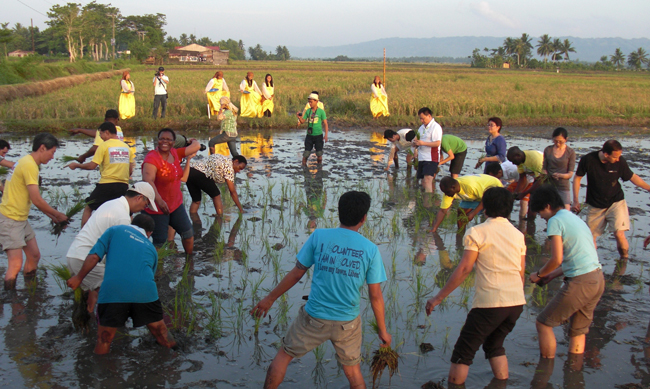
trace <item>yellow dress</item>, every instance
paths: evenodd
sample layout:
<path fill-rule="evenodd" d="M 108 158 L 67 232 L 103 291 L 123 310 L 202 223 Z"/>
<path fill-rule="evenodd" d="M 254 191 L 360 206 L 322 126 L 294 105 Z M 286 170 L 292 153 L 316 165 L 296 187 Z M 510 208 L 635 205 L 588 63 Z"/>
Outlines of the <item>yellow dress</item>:
<path fill-rule="evenodd" d="M 118 108 L 121 120 L 125 120 L 131 118 L 135 116 L 135 99 L 133 93 L 126 93 L 123 89 L 119 97 Z M 129 90 L 134 90 L 134 86 L 132 81 L 128 81 Z"/>
<path fill-rule="evenodd" d="M 219 111 L 221 106 L 220 101 L 221 97 L 225 96 L 230 98 L 230 94 L 229 91 L 223 91 L 223 79 L 219 79 L 213 78 L 213 82 L 212 86 L 210 90 L 218 89 L 215 91 L 208 91 L 207 94 L 208 101 L 211 113 L 214 117 Z"/>
<path fill-rule="evenodd" d="M 387 96 L 383 87 L 379 88 L 373 84 L 374 89 L 379 97 L 375 97 L 375 93 L 371 94 L 370 107 L 372 114 L 375 118 L 382 116 L 389 116 L 389 113 L 387 100 Z"/>
<path fill-rule="evenodd" d="M 249 86 L 247 81 L 245 80 L 241 83 L 245 85 L 244 91 L 249 93 L 242 93 L 240 100 L 240 116 L 243 117 L 259 117 L 259 118 L 263 117 L 261 98 L 257 85 L 254 81 L 252 85 L 253 86 Z"/>
<path fill-rule="evenodd" d="M 275 101 L 267 99 L 263 101 L 262 106 L 262 113 L 263 113 L 267 110 L 268 110 L 272 113 L 273 113 L 274 107 L 274 102 Z M 269 95 L 274 96 L 274 87 L 269 86 L 265 86 L 266 90 L 267 91 Z"/>

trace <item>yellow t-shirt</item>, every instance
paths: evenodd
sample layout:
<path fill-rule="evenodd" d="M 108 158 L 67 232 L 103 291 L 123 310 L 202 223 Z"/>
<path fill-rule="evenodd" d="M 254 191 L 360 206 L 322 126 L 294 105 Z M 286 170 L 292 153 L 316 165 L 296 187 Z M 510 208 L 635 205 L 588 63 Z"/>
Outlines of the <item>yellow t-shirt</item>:
<path fill-rule="evenodd" d="M 93 158 L 92 162 L 99 164 L 101 177 L 99 184 L 110 183 L 128 183 L 129 179 L 129 173 L 130 163 L 135 162 L 135 155 L 132 149 L 125 143 L 117 139 L 109 139 L 99 145 Z"/>
<path fill-rule="evenodd" d="M 30 208 L 32 203 L 27 189 L 27 185 L 38 185 L 39 177 L 39 167 L 30 154 L 21 158 L 14 167 L 11 177 L 7 179 L 4 192 L 0 206 L 0 213 L 9 218 L 18 221 L 25 221 L 28 217 Z"/>
<path fill-rule="evenodd" d="M 455 197 L 465 201 L 481 201 L 484 192 L 491 187 L 503 187 L 501 181 L 495 177 L 484 174 L 480 174 L 474 175 L 460 177 L 456 180 L 460 183 L 460 192 L 453 197 L 445 196 L 442 201 L 441 209 L 448 209 L 452 204 Z"/>
<path fill-rule="evenodd" d="M 97 130 L 93 145 L 94 146 L 99 146 L 103 141 L 100 135 L 100 131 L 98 130 Z M 121 141 L 124 141 L 124 137 L 123 132 L 120 126 L 116 126 L 118 139 Z"/>
<path fill-rule="evenodd" d="M 538 177 L 541 173 L 543 168 L 543 155 L 541 152 L 534 150 L 527 150 L 523 152 L 527 158 L 523 164 L 518 165 L 517 169 L 519 174 L 528 173 L 533 173 L 534 177 Z"/>

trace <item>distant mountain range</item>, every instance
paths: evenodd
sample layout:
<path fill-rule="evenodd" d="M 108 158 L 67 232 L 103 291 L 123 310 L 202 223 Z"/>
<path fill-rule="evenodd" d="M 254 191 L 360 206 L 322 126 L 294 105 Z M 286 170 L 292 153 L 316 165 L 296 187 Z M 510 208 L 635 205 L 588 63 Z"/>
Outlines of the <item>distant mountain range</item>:
<path fill-rule="evenodd" d="M 466 37 L 418 38 L 389 38 L 347 45 L 322 47 L 322 46 L 288 46 L 292 58 L 308 59 L 323 59 L 332 58 L 342 55 L 352 58 L 381 58 L 383 54 L 383 49 L 386 48 L 387 57 L 392 58 L 415 57 L 469 57 L 475 48 L 481 49 L 486 48 L 491 49 L 502 45 L 505 37 L 479 37 L 470 36 Z M 571 53 L 570 59 L 591 62 L 599 61 L 601 56 L 613 54 L 616 48 L 621 48 L 625 55 L 642 47 L 650 52 L 650 39 L 646 38 L 625 39 L 621 38 L 579 38 L 578 37 L 558 37 L 563 40 L 568 38 L 572 43 L 577 53 Z M 537 44 L 538 37 L 533 37 L 533 45 Z M 266 50 L 273 50 L 273 48 L 266 48 Z"/>

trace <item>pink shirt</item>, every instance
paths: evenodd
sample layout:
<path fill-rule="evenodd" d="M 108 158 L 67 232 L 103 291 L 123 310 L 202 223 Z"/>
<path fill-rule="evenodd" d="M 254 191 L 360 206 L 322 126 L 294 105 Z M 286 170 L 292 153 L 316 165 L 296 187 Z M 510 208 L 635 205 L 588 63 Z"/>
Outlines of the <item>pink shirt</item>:
<path fill-rule="evenodd" d="M 153 150 L 148 153 L 145 158 L 143 164 L 151 164 L 157 168 L 156 175 L 154 183 L 158 192 L 169 208 L 170 213 L 174 211 L 183 204 L 182 192 L 180 186 L 183 173 L 180 163 L 181 159 L 185 157 L 185 148 L 173 149 L 169 150 L 174 159 L 173 163 L 165 161 L 157 150 Z M 147 207 L 145 211 L 150 214 L 163 214 L 162 211 L 155 212 Z"/>

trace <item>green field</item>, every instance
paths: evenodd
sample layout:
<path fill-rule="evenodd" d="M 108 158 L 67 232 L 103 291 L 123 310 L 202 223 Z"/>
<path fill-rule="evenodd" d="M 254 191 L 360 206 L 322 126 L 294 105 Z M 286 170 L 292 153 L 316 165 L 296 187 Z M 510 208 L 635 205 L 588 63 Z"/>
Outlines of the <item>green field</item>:
<path fill-rule="evenodd" d="M 475 69 L 463 66 L 449 66 L 422 64 L 387 64 L 387 88 L 391 117 L 372 119 L 369 107 L 370 85 L 374 76 L 382 73 L 382 63 L 348 63 L 293 61 L 285 62 L 263 62 L 241 61 L 222 68 L 236 106 L 240 96 L 238 86 L 248 70 L 255 72 L 255 78 L 260 85 L 266 72 L 273 74 L 276 85 L 276 111 L 273 118 L 252 119 L 239 118 L 239 128 L 287 128 L 296 126 L 295 112 L 303 108 L 309 91 L 319 90 L 332 125 L 339 127 L 412 127 L 418 124 L 416 115 L 418 108 L 429 106 L 441 124 L 452 127 L 483 125 L 489 116 L 501 116 L 505 126 L 579 126 L 583 127 L 616 126 L 645 127 L 650 123 L 650 79 L 647 72 L 603 72 L 561 73 L 536 71 L 495 69 Z M 0 115 L 3 119 L 5 130 L 59 130 L 79 126 L 96 126 L 107 108 L 116 108 L 120 90 L 118 76 L 37 97 L 16 100 L 0 105 Z M 163 122 L 150 119 L 153 99 L 152 82 L 154 69 L 133 71 L 132 76 L 136 89 L 136 117 L 121 125 L 126 129 L 135 131 L 159 129 L 162 125 L 186 129 L 199 129 L 216 126 L 216 119 L 208 120 L 204 87 L 215 71 L 215 67 L 168 65 L 166 73 L 170 78 L 168 116 Z"/>

